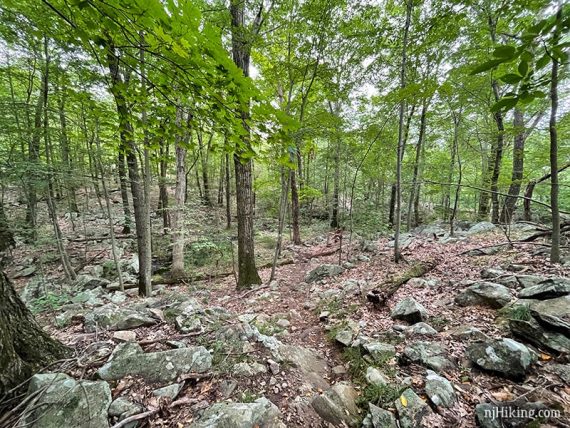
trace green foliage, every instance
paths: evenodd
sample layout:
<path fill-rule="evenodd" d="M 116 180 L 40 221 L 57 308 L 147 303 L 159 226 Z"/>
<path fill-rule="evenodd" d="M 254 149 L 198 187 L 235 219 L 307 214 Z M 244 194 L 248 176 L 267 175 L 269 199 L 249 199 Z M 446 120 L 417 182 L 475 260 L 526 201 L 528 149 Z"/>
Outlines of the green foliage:
<path fill-rule="evenodd" d="M 49 311 L 50 312 L 57 310 L 66 304 L 70 303 L 70 296 L 66 293 L 47 292 L 47 293 L 31 302 L 31 311 L 35 314 Z"/>

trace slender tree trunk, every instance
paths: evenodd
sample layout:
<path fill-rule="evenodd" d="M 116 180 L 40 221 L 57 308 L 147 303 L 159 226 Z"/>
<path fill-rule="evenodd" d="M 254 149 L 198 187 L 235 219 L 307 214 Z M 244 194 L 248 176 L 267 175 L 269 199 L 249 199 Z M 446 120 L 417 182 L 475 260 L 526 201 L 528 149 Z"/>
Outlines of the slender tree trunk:
<path fill-rule="evenodd" d="M 398 263 L 401 257 L 399 244 L 401 217 L 401 182 L 402 164 L 404 148 L 404 124 L 405 102 L 403 99 L 400 103 L 398 134 L 397 160 L 396 171 L 396 189 L 395 220 L 394 258 L 395 262 Z M 402 60 L 400 72 L 400 86 L 403 90 L 406 86 L 405 75 L 406 77 L 407 49 L 408 38 L 412 9 L 413 5 L 412 0 L 406 0 L 406 18 L 404 30 L 402 53 Z"/>
<path fill-rule="evenodd" d="M 455 220 L 457 217 L 458 206 L 460 197 L 460 193 L 462 184 L 462 168 L 461 159 L 459 151 L 458 139 L 454 137 L 455 152 L 456 152 L 458 168 L 459 175 L 457 185 L 455 191 L 455 195 L 453 207 L 450 218 L 450 235 L 454 237 L 455 231 Z"/>
<path fill-rule="evenodd" d="M 59 103 L 58 107 L 60 123 L 60 145 L 63 165 L 65 170 L 65 187 L 67 191 L 68 205 L 69 212 L 79 212 L 75 195 L 76 189 L 72 173 L 72 161 L 70 155 L 69 139 L 67 129 L 67 120 L 65 110 L 65 90 L 62 85 L 60 88 Z"/>
<path fill-rule="evenodd" d="M 558 73 L 559 63 L 557 57 L 552 56 L 552 62 L 550 92 L 551 109 L 549 125 L 550 147 L 551 192 L 550 190 L 551 204 L 552 224 L 551 247 L 550 262 L 555 263 L 560 263 L 560 219 L 558 195 L 559 191 L 558 170 L 558 149 L 557 126 L 558 92 Z M 560 36 L 560 27 L 562 19 L 562 6 L 559 7 L 556 17 L 556 28 L 553 37 L 553 46 L 558 44 Z"/>
<path fill-rule="evenodd" d="M 5 212 L 4 208 L 3 199 L 3 195 L 0 195 L 0 254 L 10 248 L 15 246 L 15 242 L 13 232 L 8 219 Z"/>
<path fill-rule="evenodd" d="M 185 244 L 185 240 L 183 222 L 183 216 L 185 203 L 186 187 L 186 159 L 187 151 L 185 142 L 188 140 L 189 131 L 184 134 L 177 136 L 176 153 L 176 174 L 175 197 L 175 206 L 171 216 L 172 236 L 172 258 L 171 273 L 172 277 L 176 278 L 185 276 L 184 250 Z M 180 125 L 176 128 L 180 129 L 183 121 L 183 111 L 179 108 L 176 114 L 176 122 Z M 188 125 L 190 124 L 191 116 L 188 120 Z"/>
<path fill-rule="evenodd" d="M 168 141 L 163 137 L 160 144 L 159 176 L 159 210 L 162 216 L 163 222 L 163 231 L 166 236 L 170 227 L 169 200 L 168 202 L 167 178 L 169 147 Z"/>
<path fill-rule="evenodd" d="M 230 177 L 230 155 L 226 153 L 225 158 L 225 200 L 226 206 L 226 225 L 227 229 L 231 229 L 231 189 L 230 182 L 231 184 Z"/>
<path fill-rule="evenodd" d="M 426 100 L 423 104 L 420 116 L 420 126 L 418 140 L 416 147 L 415 159 L 413 171 L 412 185 L 408 201 L 407 224 L 407 230 L 410 230 L 412 226 L 413 205 L 417 195 L 419 195 L 419 187 L 418 180 L 422 149 L 426 126 L 426 118 L 428 105 L 429 101 Z"/>
<path fill-rule="evenodd" d="M 31 376 L 37 371 L 55 360 L 63 357 L 71 351 L 63 345 L 49 336 L 37 323 L 32 314 L 18 296 L 8 278 L 4 273 L 0 272 L 0 324 L 0 396 L 2 396 Z"/>
<path fill-rule="evenodd" d="M 261 280 L 256 267 L 254 246 L 253 213 L 253 202 L 252 161 L 250 157 L 251 145 L 248 120 L 249 120 L 249 102 L 240 113 L 240 118 L 245 131 L 242 135 L 242 144 L 237 145 L 234 157 L 236 184 L 236 194 L 238 229 L 238 288 L 250 287 L 255 284 L 260 284 Z M 249 71 L 251 43 L 251 36 L 248 32 L 245 25 L 245 3 L 241 0 L 230 0 L 230 9 L 232 28 L 232 51 L 234 63 L 241 69 L 245 77 L 249 77 Z M 256 17 L 256 26 L 261 25 Z M 261 18 L 258 13 L 259 21 Z"/>
<path fill-rule="evenodd" d="M 391 187 L 389 206 L 389 214 L 388 221 L 390 226 L 394 225 L 395 202 L 396 198 L 396 185 L 394 182 Z"/>
<path fill-rule="evenodd" d="M 128 196 L 128 181 L 126 169 L 126 165 L 125 156 L 122 148 L 120 147 L 118 152 L 117 161 L 119 180 L 120 190 L 122 202 L 123 212 L 123 227 L 122 234 L 129 234 L 131 230 L 131 226 L 132 222 Z"/>
<path fill-rule="evenodd" d="M 224 189 L 225 161 L 225 157 L 221 156 L 220 159 L 220 166 L 218 184 L 218 191 L 217 200 L 218 206 L 222 207 L 223 206 L 224 198 Z"/>
<path fill-rule="evenodd" d="M 289 173 L 290 178 L 291 196 L 291 216 L 292 236 L 292 240 L 295 245 L 301 245 L 302 241 L 300 235 L 300 206 L 298 189 L 297 176 L 296 170 L 292 168 Z M 294 156 L 291 152 L 291 159 L 293 162 Z"/>
<path fill-rule="evenodd" d="M 497 126 L 497 139 L 493 156 L 491 180 L 492 221 L 495 224 L 499 223 L 500 208 L 498 190 L 498 182 L 500 174 L 504 143 L 504 132 L 505 132 L 502 112 L 499 110 L 493 115 Z M 495 80 L 493 83 L 493 92 L 495 96 L 495 100 L 499 101 L 500 97 L 498 84 Z"/>
<path fill-rule="evenodd" d="M 524 147 L 525 141 L 524 118 L 524 113 L 518 108 L 514 108 L 514 115 L 513 123 L 516 134 L 514 138 L 513 153 L 513 164 L 511 182 L 503 207 L 500 221 L 507 224 L 511 222 L 520 190 L 523 176 L 524 166 Z"/>
<path fill-rule="evenodd" d="M 273 260 L 270 278 L 270 282 L 275 279 L 275 272 L 278 258 L 281 251 L 282 243 L 283 230 L 285 221 L 285 216 L 287 209 L 287 204 L 289 189 L 288 189 L 290 180 L 287 178 L 286 173 L 284 167 L 281 173 L 281 183 L 282 189 L 281 193 L 279 209 L 278 228 L 278 233 L 276 245 Z"/>
<path fill-rule="evenodd" d="M 107 57 L 111 80 L 111 91 L 115 100 L 119 119 L 121 148 L 126 154 L 127 163 L 132 195 L 137 239 L 137 249 L 139 260 L 139 295 L 144 296 L 149 296 L 152 290 L 151 277 L 151 249 L 150 230 L 148 205 L 145 199 L 145 186 L 139 170 L 137 158 L 137 150 L 134 138 L 134 133 L 131 121 L 131 114 L 124 95 L 124 83 L 119 71 L 119 61 L 114 48 L 111 42 L 107 51 Z"/>
<path fill-rule="evenodd" d="M 208 146 L 206 149 L 204 148 L 202 131 L 197 129 L 197 135 L 199 154 L 201 162 L 201 166 L 203 189 L 203 201 L 206 206 L 211 206 L 212 204 L 210 194 L 210 190 L 208 170 L 208 158 L 209 148 L 210 142 L 208 142 Z M 211 142 L 211 136 L 210 139 Z"/>

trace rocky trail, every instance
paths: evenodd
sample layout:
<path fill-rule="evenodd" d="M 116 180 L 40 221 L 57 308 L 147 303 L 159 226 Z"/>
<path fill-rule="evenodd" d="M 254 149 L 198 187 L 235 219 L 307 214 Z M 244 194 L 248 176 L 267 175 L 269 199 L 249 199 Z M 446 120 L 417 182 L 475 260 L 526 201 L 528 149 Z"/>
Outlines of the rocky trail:
<path fill-rule="evenodd" d="M 339 252 L 316 258 L 339 245 L 332 237 L 316 237 L 302 246 L 286 249 L 295 262 L 277 268 L 275 281 L 269 281 L 270 269 L 261 270 L 263 285 L 244 292 L 236 290 L 233 276 L 208 281 L 157 286 L 151 298 L 138 298 L 136 290 L 112 291 L 114 278 L 97 265 L 86 266 L 74 286 L 61 289 L 70 300 L 37 316 L 47 330 L 75 350 L 73 357 L 53 365 L 31 379 L 22 405 L 0 417 L 1 426 L 172 427 L 295 427 L 360 426 L 369 427 L 476 427 L 570 426 L 570 263 L 550 265 L 540 244 L 507 246 L 504 233 L 490 223 L 478 223 L 450 238 L 440 225 L 424 226 L 403 237 L 405 263 L 393 264 L 390 240 L 371 242 L 355 240 L 352 246 L 345 245 L 339 261 Z M 28 305 L 46 304 L 46 284 L 23 264 L 9 272 Z M 427 274 L 407 280 L 382 305 L 369 302 L 366 295 L 382 284 L 392 282 L 417 263 L 429 261 L 435 265 Z M 510 238 L 519 240 L 534 233 L 534 226 L 522 223 L 512 226 Z M 127 274 L 134 274 L 136 263 L 126 262 Z"/>

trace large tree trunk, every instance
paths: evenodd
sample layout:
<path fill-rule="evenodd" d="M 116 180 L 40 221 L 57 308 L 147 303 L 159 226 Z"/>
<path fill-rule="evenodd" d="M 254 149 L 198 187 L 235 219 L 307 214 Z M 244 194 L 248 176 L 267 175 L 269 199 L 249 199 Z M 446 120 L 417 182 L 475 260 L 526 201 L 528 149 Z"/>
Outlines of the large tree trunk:
<path fill-rule="evenodd" d="M 523 176 L 524 164 L 524 147 L 525 141 L 524 118 L 524 113 L 519 109 L 515 107 L 513 124 L 516 132 L 514 139 L 513 152 L 513 166 L 510 186 L 504 203 L 500 221 L 503 223 L 509 223 L 511 222 L 520 190 Z"/>
<path fill-rule="evenodd" d="M 252 179 L 252 161 L 250 157 L 251 145 L 248 120 L 249 116 L 249 102 L 247 105 L 242 107 L 239 115 L 245 132 L 242 135 L 242 144 L 237 145 L 234 156 L 236 187 L 237 219 L 238 225 L 238 288 L 249 287 L 255 284 L 261 284 L 261 279 L 257 271 L 255 260 L 253 223 L 254 215 L 253 211 L 254 207 Z M 232 50 L 234 63 L 241 69 L 245 77 L 249 76 L 251 34 L 249 34 L 245 25 L 245 3 L 241 0 L 231 0 L 230 7 L 232 30 Z M 259 27 L 261 20 L 261 16 L 259 13 L 253 26 Z"/>
<path fill-rule="evenodd" d="M 491 185 L 492 217 L 492 222 L 496 224 L 499 222 L 499 212 L 500 208 L 498 190 L 498 183 L 502 160 L 504 141 L 504 125 L 502 112 L 499 110 L 493 115 L 497 126 L 497 139 L 493 156 L 491 180 Z M 500 96 L 498 84 L 495 80 L 493 83 L 493 91 L 496 101 L 500 101 Z"/>
<path fill-rule="evenodd" d="M 419 185 L 418 181 L 420 164 L 426 125 L 426 118 L 428 105 L 429 101 L 425 100 L 423 104 L 420 119 L 420 127 L 418 141 L 416 148 L 415 159 L 413 171 L 412 187 L 410 193 L 408 202 L 407 223 L 407 230 L 410 230 L 412 226 L 412 215 L 414 202 L 419 195 Z M 417 212 L 418 207 L 416 207 L 416 227 L 419 216 Z M 418 200 L 418 206 L 419 204 L 419 198 Z"/>
<path fill-rule="evenodd" d="M 4 209 L 4 205 L 2 199 L 2 195 L 0 195 L 0 253 L 1 253 L 11 247 L 15 246 L 14 236 Z"/>
<path fill-rule="evenodd" d="M 31 313 L 19 297 L 5 274 L 0 272 L 0 323 L 0 397 L 27 379 L 37 371 L 51 362 L 66 355 L 69 349 L 59 342 L 51 338 L 37 323 Z"/>

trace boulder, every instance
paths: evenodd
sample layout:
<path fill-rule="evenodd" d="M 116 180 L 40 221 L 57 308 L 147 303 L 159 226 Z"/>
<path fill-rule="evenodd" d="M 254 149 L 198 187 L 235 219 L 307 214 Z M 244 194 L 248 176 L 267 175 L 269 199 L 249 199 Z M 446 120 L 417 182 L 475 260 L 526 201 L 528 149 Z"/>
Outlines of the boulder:
<path fill-rule="evenodd" d="M 437 372 L 441 372 L 454 367 L 454 364 L 447 358 L 444 346 L 438 343 L 420 341 L 416 341 L 404 349 L 404 354 L 406 358 L 412 362 L 421 364 Z"/>
<path fill-rule="evenodd" d="M 483 281 L 472 284 L 455 297 L 455 302 L 461 306 L 471 306 L 476 305 L 485 306 L 496 309 L 502 308 L 513 299 L 508 288 L 502 285 L 490 282 Z"/>
<path fill-rule="evenodd" d="M 93 289 L 100 287 L 105 288 L 111 283 L 108 279 L 98 277 L 87 274 L 82 274 L 77 276 L 76 280 L 73 283 L 73 287 L 80 290 Z"/>
<path fill-rule="evenodd" d="M 490 222 L 486 221 L 482 221 L 482 222 L 477 223 L 469 228 L 465 233 L 468 235 L 471 235 L 483 233 L 494 231 L 497 227 L 497 226 Z"/>
<path fill-rule="evenodd" d="M 381 371 L 374 367 L 368 367 L 365 376 L 366 379 L 369 384 L 377 386 L 385 386 L 389 384 L 389 380 Z"/>
<path fill-rule="evenodd" d="M 164 397 L 173 400 L 176 398 L 182 389 L 184 382 L 180 383 L 177 383 L 153 390 L 152 394 L 157 397 Z"/>
<path fill-rule="evenodd" d="M 112 400 L 110 386 L 104 381 L 77 381 L 63 373 L 50 373 L 48 374 L 36 374 L 31 378 L 28 389 L 28 396 L 37 395 L 28 405 L 21 425 L 29 428 L 58 427 L 72 427 L 89 426 L 93 428 L 109 428 L 107 413 Z"/>
<path fill-rule="evenodd" d="M 142 412 L 143 408 L 140 404 L 134 403 L 124 397 L 119 397 L 113 401 L 109 407 L 108 413 L 110 417 L 114 417 L 121 421 L 128 417 Z M 139 424 L 135 421 L 126 425 L 125 424 L 125 428 L 134 428 Z"/>
<path fill-rule="evenodd" d="M 432 402 L 435 405 L 439 407 L 452 407 L 456 400 L 455 392 L 452 384 L 445 378 L 428 369 L 425 385 L 425 392 Z"/>
<path fill-rule="evenodd" d="M 369 412 L 363 421 L 362 426 L 364 428 L 397 428 L 396 419 L 392 413 L 373 404 L 369 402 Z"/>
<path fill-rule="evenodd" d="M 486 340 L 490 338 L 487 335 L 479 329 L 475 327 L 467 325 L 462 325 L 457 327 L 451 331 L 451 336 L 464 340 L 470 341 L 475 340 Z"/>
<path fill-rule="evenodd" d="M 312 270 L 307 274 L 305 278 L 305 282 L 310 283 L 328 277 L 336 276 L 344 272 L 344 268 L 342 266 L 334 264 L 323 264 Z"/>
<path fill-rule="evenodd" d="M 114 332 L 112 338 L 120 342 L 132 342 L 136 341 L 136 334 L 134 331 L 124 330 L 120 330 L 122 331 L 118 331 Z"/>
<path fill-rule="evenodd" d="M 432 327 L 428 324 L 424 322 L 420 322 L 411 326 L 405 330 L 405 333 L 409 335 L 417 335 L 432 336 L 437 334 L 437 331 Z"/>
<path fill-rule="evenodd" d="M 482 342 L 476 342 L 469 345 L 466 350 L 468 358 L 476 365 L 485 370 L 496 373 L 502 376 L 516 380 L 524 378 L 535 358 L 535 357 L 525 345 L 508 338 L 494 340 L 489 340 Z"/>
<path fill-rule="evenodd" d="M 251 363 L 241 362 L 233 365 L 233 375 L 241 377 L 252 377 L 267 372 L 267 369 L 265 365 L 255 362 Z"/>
<path fill-rule="evenodd" d="M 391 318 L 403 320 L 413 324 L 423 321 L 427 318 L 427 310 L 420 304 L 416 300 L 411 297 L 406 297 L 397 303 L 391 313 Z"/>
<path fill-rule="evenodd" d="M 394 357 L 396 354 L 396 350 L 394 346 L 390 344 L 376 341 L 371 341 L 363 345 L 364 349 L 371 355 L 375 362 L 382 364 Z"/>
<path fill-rule="evenodd" d="M 350 329 L 342 329 L 337 332 L 335 336 L 335 340 L 339 343 L 345 346 L 350 346 L 354 337 L 354 332 Z"/>
<path fill-rule="evenodd" d="M 559 364 L 551 363 L 553 364 L 549 364 L 548 368 L 562 379 L 566 384 L 570 384 L 570 364 Z"/>
<path fill-rule="evenodd" d="M 524 340 L 528 341 L 539 347 L 544 347 L 557 352 L 564 353 L 570 353 L 570 338 L 563 334 L 555 331 L 550 331 L 546 329 L 531 316 L 529 320 L 509 319 L 509 326 L 513 334 Z"/>
<path fill-rule="evenodd" d="M 328 389 L 324 394 L 316 396 L 312 401 L 311 405 L 319 415 L 326 421 L 336 426 L 342 426 L 342 424 L 352 427 L 358 426 L 359 419 L 359 413 L 356 401 L 358 395 L 355 389 L 349 383 L 341 382 Z"/>
<path fill-rule="evenodd" d="M 538 322 L 542 324 L 549 329 L 562 333 L 569 337 L 570 337 L 570 296 L 564 296 L 558 298 L 541 301 L 533 302 L 530 305 L 530 313 L 536 318 Z"/>
<path fill-rule="evenodd" d="M 570 294 L 570 279 L 559 277 L 561 278 L 553 278 L 547 279 L 535 285 L 525 288 L 519 292 L 518 297 L 527 299 L 526 298 L 542 300 L 555 298 L 565 296 Z"/>
<path fill-rule="evenodd" d="M 289 363 L 300 369 L 306 382 L 314 388 L 318 388 L 325 389 L 329 387 L 328 383 L 325 379 L 328 375 L 329 368 L 326 360 L 313 350 L 300 346 L 284 344 L 277 341 L 276 347 L 272 350 L 274 358 L 278 361 L 284 361 Z"/>
<path fill-rule="evenodd" d="M 91 307 L 102 306 L 106 297 L 106 292 L 100 287 L 88 289 L 81 291 L 75 295 L 70 299 L 72 303 L 81 304 L 85 307 Z"/>
<path fill-rule="evenodd" d="M 436 224 L 429 224 L 431 225 L 426 225 L 418 226 L 410 232 L 415 235 L 427 238 L 435 238 L 444 237 L 448 232 L 440 226 Z"/>
<path fill-rule="evenodd" d="M 20 297 L 23 302 L 27 304 L 31 303 L 32 301 L 41 297 L 46 294 L 49 289 L 53 288 L 53 284 L 50 284 L 43 276 L 39 276 L 31 279 L 26 285 L 20 292 Z"/>
<path fill-rule="evenodd" d="M 97 371 L 98 377 L 105 380 L 118 380 L 128 375 L 139 376 L 153 382 L 171 382 L 176 380 L 178 376 L 192 372 L 201 373 L 207 372 L 212 367 L 212 356 L 203 346 L 189 347 L 145 354 L 140 345 L 133 343 L 124 343 L 117 346 L 108 362 Z"/>
<path fill-rule="evenodd" d="M 224 428 L 283 428 L 286 426 L 279 420 L 280 413 L 277 407 L 270 401 L 263 396 L 251 403 L 221 402 L 213 404 L 204 411 L 198 420 L 190 425 L 190 428 L 211 428 L 215 427 Z"/>
<path fill-rule="evenodd" d="M 425 427 L 426 423 L 422 420 L 433 412 L 428 405 L 410 388 L 407 388 L 395 402 L 395 406 L 398 413 L 400 425 L 401 428 L 416 428 Z"/>
<path fill-rule="evenodd" d="M 135 309 L 119 307 L 111 303 L 94 309 L 85 315 L 84 328 L 86 332 L 94 332 L 98 329 L 113 330 L 127 330 L 156 324 L 158 321 L 148 309 Z"/>

